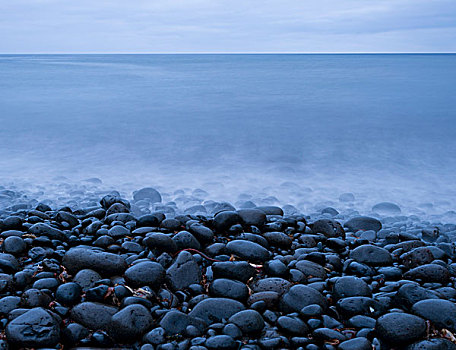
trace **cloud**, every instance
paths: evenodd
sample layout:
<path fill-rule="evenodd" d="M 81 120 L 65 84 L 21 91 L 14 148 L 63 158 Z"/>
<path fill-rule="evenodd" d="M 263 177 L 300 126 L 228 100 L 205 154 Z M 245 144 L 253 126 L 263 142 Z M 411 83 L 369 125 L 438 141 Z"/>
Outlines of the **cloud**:
<path fill-rule="evenodd" d="M 63 0 L 0 0 L 0 52 L 9 53 L 32 52 L 325 52 L 456 51 L 456 3 L 452 0 L 318 0 L 170 0 L 166 1 L 146 0 L 100 0 L 96 1 L 82 0 L 75 1 Z"/>

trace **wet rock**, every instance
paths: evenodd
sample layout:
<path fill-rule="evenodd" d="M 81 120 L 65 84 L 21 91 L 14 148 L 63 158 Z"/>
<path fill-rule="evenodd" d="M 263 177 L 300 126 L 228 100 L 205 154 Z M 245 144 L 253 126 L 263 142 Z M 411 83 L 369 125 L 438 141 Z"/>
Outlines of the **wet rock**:
<path fill-rule="evenodd" d="M 312 233 L 316 234 L 321 233 L 325 235 L 326 237 L 331 238 L 335 238 L 340 237 L 345 238 L 345 232 L 342 226 L 339 222 L 333 220 L 325 219 L 321 219 L 316 221 L 311 225 L 312 231 Z"/>
<path fill-rule="evenodd" d="M 333 290 L 333 295 L 336 300 L 348 297 L 359 296 L 371 297 L 372 293 L 367 283 L 363 280 L 357 277 L 351 276 L 344 276 L 339 278 L 334 285 Z"/>
<path fill-rule="evenodd" d="M 181 231 L 172 238 L 176 244 L 176 245 L 179 250 L 184 249 L 190 248 L 198 250 L 202 249 L 201 248 L 201 246 L 197 239 L 189 232 L 185 231 Z"/>
<path fill-rule="evenodd" d="M 177 246 L 175 242 L 169 235 L 161 233 L 151 233 L 146 235 L 146 237 L 143 241 L 144 244 L 151 249 L 157 249 L 157 250 L 166 252 L 173 253 L 177 251 Z"/>
<path fill-rule="evenodd" d="M 434 256 L 429 248 L 425 247 L 418 247 L 400 256 L 400 260 L 401 259 L 406 268 L 414 268 L 422 265 L 431 263 L 434 259 Z"/>
<path fill-rule="evenodd" d="M 236 350 L 239 346 L 233 338 L 229 336 L 225 335 L 217 335 L 211 337 L 206 340 L 205 344 L 208 350 Z"/>
<path fill-rule="evenodd" d="M 409 284 L 405 284 L 399 288 L 395 296 L 394 297 L 394 301 L 396 305 L 402 308 L 406 309 L 410 309 L 413 305 L 419 301 L 429 299 L 438 299 L 435 293 L 420 286 L 410 283 Z"/>
<path fill-rule="evenodd" d="M 364 337 L 358 337 L 352 339 L 341 342 L 338 347 L 339 350 L 371 350 L 372 348 L 371 342 L 366 338 Z"/>
<path fill-rule="evenodd" d="M 270 245 L 273 246 L 284 248 L 288 248 L 292 245 L 292 240 L 289 236 L 282 232 L 266 232 L 263 236 L 265 237 Z"/>
<path fill-rule="evenodd" d="M 71 249 L 64 255 L 62 263 L 72 275 L 83 269 L 90 269 L 106 276 L 121 275 L 127 269 L 127 265 L 124 259 L 118 255 L 84 247 L 76 247 Z"/>
<path fill-rule="evenodd" d="M 6 334 L 9 344 L 19 347 L 38 348 L 55 346 L 60 340 L 60 328 L 58 319 L 42 308 L 34 308 L 17 317 L 8 324 L 6 328 Z"/>
<path fill-rule="evenodd" d="M 110 334 L 121 343 L 131 343 L 143 335 L 148 330 L 149 330 L 153 322 L 153 318 L 148 309 L 147 309 L 142 305 L 134 304 L 126 307 L 113 315 L 111 321 L 109 328 Z"/>
<path fill-rule="evenodd" d="M 275 206 L 259 206 L 255 208 L 262 211 L 267 215 L 274 215 L 283 216 L 284 214 L 283 210 L 279 207 Z"/>
<path fill-rule="evenodd" d="M 385 249 L 377 246 L 366 244 L 367 245 L 362 245 L 356 248 L 350 253 L 350 257 L 360 263 L 362 263 L 375 266 L 392 264 L 392 257 L 390 253 Z"/>
<path fill-rule="evenodd" d="M 415 268 L 410 270 L 404 274 L 404 278 L 414 280 L 422 280 L 428 282 L 447 283 L 450 277 L 450 274 L 447 268 L 440 265 L 434 264 L 427 264 Z"/>
<path fill-rule="evenodd" d="M 19 255 L 26 251 L 27 246 L 23 239 L 19 237 L 14 236 L 10 236 L 5 239 L 2 246 L 4 252 L 7 253 L 14 255 Z"/>
<path fill-rule="evenodd" d="M 70 313 L 71 319 L 80 324 L 90 329 L 95 330 L 101 329 L 102 330 L 108 331 L 111 321 L 112 316 L 118 312 L 117 308 L 113 306 L 109 306 L 104 304 L 92 302 L 84 302 L 77 305 L 72 309 Z"/>
<path fill-rule="evenodd" d="M 400 215 L 401 211 L 400 207 L 396 204 L 389 202 L 382 202 L 373 206 L 372 209 L 373 212 L 382 215 L 386 215 L 390 216 L 395 215 Z"/>
<path fill-rule="evenodd" d="M 409 344 L 416 340 L 420 339 L 426 333 L 426 322 L 421 318 L 410 314 L 404 313 L 392 312 L 381 317 L 377 320 L 376 331 L 380 338 L 386 343 L 396 346 Z"/>
<path fill-rule="evenodd" d="M 229 322 L 234 324 L 245 334 L 259 333 L 263 329 L 264 325 L 264 321 L 261 315 L 257 311 L 253 310 L 244 310 L 235 314 L 229 318 Z"/>
<path fill-rule="evenodd" d="M 36 236 L 46 236 L 50 238 L 50 239 L 54 239 L 62 241 L 66 241 L 67 238 L 65 234 L 60 230 L 50 226 L 44 223 L 37 223 L 35 224 L 29 228 L 28 232 Z"/>
<path fill-rule="evenodd" d="M 253 283 L 251 287 L 253 291 L 257 293 L 260 292 L 266 292 L 271 291 L 275 292 L 280 295 L 281 295 L 288 291 L 292 287 L 292 283 L 282 278 L 276 277 L 267 278 L 261 279 Z"/>
<path fill-rule="evenodd" d="M 157 289 L 161 282 L 163 282 L 165 277 L 165 271 L 161 264 L 156 262 L 148 261 L 144 261 L 136 264 L 128 268 L 125 272 L 125 278 L 128 284 L 134 287 L 150 286 Z"/>
<path fill-rule="evenodd" d="M 244 305 L 238 301 L 232 299 L 224 298 L 208 298 L 198 303 L 189 314 L 192 318 L 193 317 L 199 318 L 208 324 L 220 322 L 223 320 L 227 320 L 234 314 L 245 309 Z"/>
<path fill-rule="evenodd" d="M 249 295 L 249 291 L 246 285 L 242 282 L 229 279 L 220 278 L 213 281 L 209 288 L 209 292 L 211 296 L 229 298 L 241 301 L 246 301 Z"/>
<path fill-rule="evenodd" d="M 302 260 L 297 262 L 296 264 L 296 268 L 304 274 L 304 275 L 307 279 L 314 278 L 319 278 L 323 280 L 327 278 L 326 272 L 322 266 L 314 262 L 306 260 Z"/>
<path fill-rule="evenodd" d="M 221 232 L 221 233 L 225 232 L 232 226 L 240 223 L 241 219 L 240 215 L 236 212 L 232 211 L 223 211 L 219 213 L 214 217 L 214 227 L 217 232 Z"/>
<path fill-rule="evenodd" d="M 216 262 L 212 264 L 212 270 L 215 278 L 230 278 L 244 282 L 247 282 L 250 278 L 254 276 L 256 272 L 255 268 L 251 266 L 248 262 L 242 261 L 234 261 L 232 262 Z"/>
<path fill-rule="evenodd" d="M 226 248 L 230 254 L 233 254 L 241 258 L 252 262 L 256 262 L 263 263 L 269 258 L 270 254 L 268 250 L 260 245 L 256 243 L 245 240 L 234 240 L 229 242 L 226 246 Z"/>
<path fill-rule="evenodd" d="M 264 226 L 265 225 L 267 221 L 265 212 L 261 210 L 255 209 L 242 209 L 237 211 L 239 215 L 242 225 L 248 226 L 252 226 L 252 225 L 260 228 Z"/>
<path fill-rule="evenodd" d="M 80 271 L 74 276 L 73 281 L 74 282 L 80 286 L 84 292 L 93 287 L 97 281 L 101 279 L 101 275 L 96 272 L 92 270 L 88 269 L 85 269 Z"/>
<path fill-rule="evenodd" d="M 292 312 L 298 312 L 306 306 L 313 304 L 318 304 L 324 309 L 326 309 L 326 301 L 322 294 L 316 290 L 310 287 L 303 285 L 298 284 L 290 288 L 288 292 L 283 295 L 280 301 L 280 308 L 282 311 L 287 313 Z"/>
<path fill-rule="evenodd" d="M 442 338 L 435 338 L 437 339 L 432 339 L 419 341 L 412 344 L 406 347 L 406 350 L 456 350 L 456 344 L 452 342 L 449 340 Z"/>
<path fill-rule="evenodd" d="M 174 263 L 167 269 L 166 274 L 166 278 L 170 286 L 174 290 L 178 290 L 189 287 L 192 284 L 199 283 L 201 280 L 201 272 L 198 265 L 191 254 L 186 251 L 182 251 L 177 257 Z"/>
<path fill-rule="evenodd" d="M 380 221 L 374 218 L 365 216 L 359 216 L 361 217 L 356 217 L 349 220 L 344 224 L 344 228 L 345 227 L 352 232 L 356 232 L 361 230 L 365 231 L 370 230 L 377 232 L 382 229 L 382 225 Z"/>
<path fill-rule="evenodd" d="M 411 310 L 414 314 L 422 317 L 427 320 L 431 321 L 436 327 L 441 328 L 446 328 L 452 332 L 456 332 L 456 306 L 454 303 L 447 300 L 435 299 L 428 299 L 426 300 L 422 300 L 414 304 Z"/>
<path fill-rule="evenodd" d="M 161 202 L 162 198 L 159 192 L 155 189 L 150 187 L 146 187 L 134 192 L 133 197 L 134 201 L 146 200 L 150 202 L 150 203 L 154 203 Z"/>

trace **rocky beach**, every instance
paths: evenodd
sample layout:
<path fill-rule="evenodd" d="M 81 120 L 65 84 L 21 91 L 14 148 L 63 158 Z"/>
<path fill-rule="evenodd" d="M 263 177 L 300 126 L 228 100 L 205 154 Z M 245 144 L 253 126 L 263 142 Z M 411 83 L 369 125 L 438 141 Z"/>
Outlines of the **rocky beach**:
<path fill-rule="evenodd" d="M 291 205 L 266 205 L 254 197 L 242 196 L 235 204 L 210 200 L 204 190 L 177 190 L 171 193 L 161 193 L 150 186 L 128 193 L 98 189 L 101 180 L 89 179 L 89 185 L 52 200 L 43 200 L 43 193 L 32 193 L 4 186 L 0 188 L 0 287 L 1 349 L 93 349 L 97 348 L 210 350 L 253 349 L 339 349 L 343 350 L 394 349 L 456 349 L 456 273 L 455 224 L 404 213 L 398 205 L 388 202 L 376 203 L 367 216 L 350 205 L 356 198 L 351 192 L 340 195 L 338 203 L 303 213 Z"/>

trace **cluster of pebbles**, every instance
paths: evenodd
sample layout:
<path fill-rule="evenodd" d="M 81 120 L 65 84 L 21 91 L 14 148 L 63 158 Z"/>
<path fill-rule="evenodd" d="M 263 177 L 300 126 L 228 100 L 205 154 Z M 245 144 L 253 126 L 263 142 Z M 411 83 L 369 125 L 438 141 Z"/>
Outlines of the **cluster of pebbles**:
<path fill-rule="evenodd" d="M 376 209 L 393 215 L 378 218 L 353 214 L 346 216 L 330 206 L 309 216 L 296 213 L 288 214 L 278 206 L 257 206 L 248 201 L 240 210 L 227 203 L 205 201 L 199 209 L 207 214 L 175 214 L 165 210 L 160 193 L 151 187 L 134 192 L 132 201 L 128 201 L 115 192 L 104 195 L 96 205 L 76 208 L 68 206 L 56 208 L 40 202 L 32 208 L 22 205 L 13 205 L 0 211 L 0 349 L 32 348 L 37 349 L 97 348 L 222 350 L 241 349 L 339 349 L 343 350 L 394 349 L 456 349 L 456 261 L 456 250 L 452 241 L 456 225 L 425 225 L 415 217 L 400 216 L 400 208 L 391 203 L 379 203 Z M 3 191 L 2 196 L 14 196 L 13 192 Z"/>

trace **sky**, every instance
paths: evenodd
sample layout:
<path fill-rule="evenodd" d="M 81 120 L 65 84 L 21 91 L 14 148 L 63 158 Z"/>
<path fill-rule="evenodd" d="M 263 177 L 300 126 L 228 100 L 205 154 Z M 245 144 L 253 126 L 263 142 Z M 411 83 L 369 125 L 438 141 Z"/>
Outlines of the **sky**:
<path fill-rule="evenodd" d="M 456 52 L 456 0 L 450 0 L 127 0 L 0 0 L 0 53 L 177 53 L 250 52 Z"/>

